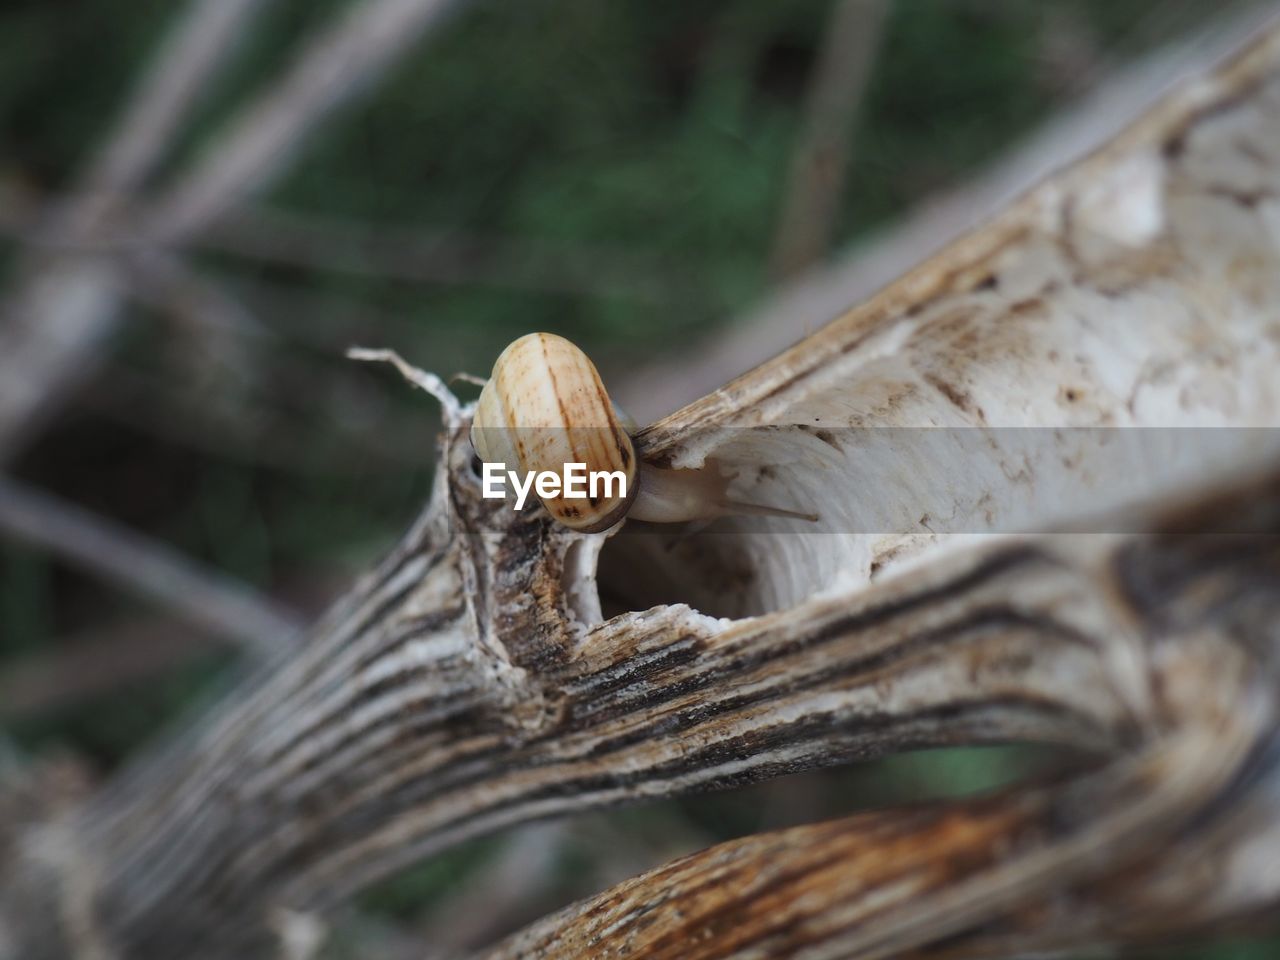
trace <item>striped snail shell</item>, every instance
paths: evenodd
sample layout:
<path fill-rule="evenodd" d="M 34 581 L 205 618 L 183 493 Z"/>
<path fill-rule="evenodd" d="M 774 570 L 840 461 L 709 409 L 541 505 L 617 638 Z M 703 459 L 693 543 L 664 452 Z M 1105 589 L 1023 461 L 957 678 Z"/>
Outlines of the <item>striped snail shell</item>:
<path fill-rule="evenodd" d="M 472 445 L 481 461 L 514 467 L 523 473 L 559 473 L 563 485 L 567 463 L 582 463 L 587 471 L 625 476 L 625 497 L 620 484 L 611 491 L 602 485 L 597 496 L 574 498 L 535 491 L 552 518 L 580 532 L 598 532 L 609 528 L 624 517 L 663 524 L 706 519 L 732 514 L 748 514 L 816 520 L 816 515 L 729 499 L 727 490 L 733 475 L 723 473 L 714 460 L 697 469 L 666 469 L 638 459 L 629 432 L 634 427 L 612 403 L 592 362 L 578 347 L 560 336 L 536 332 L 517 339 L 502 352 L 478 400 L 471 433 Z"/>
<path fill-rule="evenodd" d="M 563 472 L 567 463 L 584 463 L 588 471 L 621 472 L 625 477 L 626 497 L 618 496 L 619 484 L 612 495 L 573 500 L 564 496 L 538 497 L 553 518 L 573 529 L 589 533 L 609 528 L 623 517 L 639 488 L 636 456 L 632 442 L 609 398 L 595 367 L 583 351 L 562 337 L 546 333 L 532 333 L 513 342 L 500 355 L 478 401 L 471 434 L 473 447 L 482 461 L 505 464 L 523 472 Z"/>

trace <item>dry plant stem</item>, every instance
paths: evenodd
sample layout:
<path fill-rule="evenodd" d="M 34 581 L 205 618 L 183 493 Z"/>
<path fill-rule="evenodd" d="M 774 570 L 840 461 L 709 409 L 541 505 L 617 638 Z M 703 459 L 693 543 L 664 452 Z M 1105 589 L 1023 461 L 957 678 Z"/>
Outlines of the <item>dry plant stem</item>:
<path fill-rule="evenodd" d="M 274 916 L 324 914 L 350 893 L 416 859 L 516 823 L 761 779 L 915 747 L 1019 741 L 1062 747 L 1097 764 L 1061 785 L 715 847 L 533 928 L 495 955 L 588 955 L 599 937 L 617 957 L 743 957 L 1025 956 L 1045 943 L 1125 943 L 1221 928 L 1276 908 L 1276 737 L 1280 505 L 1273 431 L 1257 431 L 1188 472 L 1157 459 L 1133 472 L 1128 534 L 966 537 L 854 533 L 859 494 L 882 467 L 892 494 L 924 478 L 980 522 L 1022 503 L 1035 521 L 1087 516 L 1116 491 L 1089 479 L 1107 461 L 1054 454 L 1043 463 L 1010 463 L 979 482 L 956 456 L 902 470 L 891 454 L 832 431 L 860 425 L 1052 425 L 1118 425 L 1275 426 L 1280 247 L 1272 230 L 1280 165 L 1280 28 L 1165 102 L 1109 147 L 786 354 L 640 434 L 640 449 L 660 462 L 692 466 L 713 455 L 757 475 L 753 493 L 821 502 L 826 535 L 735 523 L 702 538 L 578 535 L 480 496 L 467 437 L 470 409 L 386 350 L 358 356 L 389 361 L 444 404 L 447 424 L 431 503 L 392 554 L 315 627 L 301 650 L 249 684 L 189 735 L 138 765 L 72 814 L 25 828 L 0 867 L 0 924 L 22 960 L 64 955 L 86 941 L 125 956 L 225 957 L 271 945 Z M 595 586 L 599 551 L 608 549 L 628 583 L 646 572 L 636 553 L 647 542 L 690 593 L 722 594 L 758 616 L 719 620 L 674 602 L 603 619 Z M 688 917 L 666 903 L 641 917 L 635 905 L 660 889 L 687 893 Z M 1057 913 L 1060 890 L 1078 891 L 1084 919 Z M 754 866 L 781 869 L 757 885 Z M 1266 464 L 1268 481 L 1244 482 Z"/>
<path fill-rule="evenodd" d="M 827 255 L 839 216 L 849 164 L 855 123 L 874 64 L 889 0 L 835 0 L 806 101 L 802 132 L 794 150 L 771 266 L 776 278 L 785 280 L 804 271 Z"/>
<path fill-rule="evenodd" d="M 490 960 L 644 957 L 648 960 L 714 960 L 747 956 L 872 958 L 1025 956 L 1051 950 L 1080 950 L 1210 929 L 1234 918 L 1223 897 L 1207 898 L 1205 878 L 1170 885 L 1171 869 L 1212 856 L 1216 865 L 1224 861 L 1221 846 L 1259 856 L 1280 855 L 1280 839 L 1259 828 L 1257 813 L 1277 813 L 1273 785 L 1240 796 L 1232 779 L 1245 765 L 1270 717 L 1237 672 L 1221 686 L 1227 698 L 1204 717 L 1184 718 L 1187 728 L 1169 732 L 1157 745 L 1076 780 L 1011 791 L 996 797 L 871 813 L 744 838 L 675 861 L 542 921 L 485 955 Z M 1222 677 L 1217 644 L 1192 642 L 1180 667 Z M 1255 805 L 1250 829 L 1235 835 L 1214 812 L 1215 804 Z M 1274 883 L 1249 894 L 1273 900 L 1280 891 Z M 1247 915 L 1259 902 L 1246 896 L 1234 906 Z"/>
<path fill-rule="evenodd" d="M 999 216 L 784 353 L 636 435 L 637 453 L 646 459 L 690 468 L 713 456 L 757 476 L 749 494 L 758 502 L 821 503 L 824 522 L 836 531 L 883 531 L 877 535 L 741 538 L 734 550 L 761 584 L 746 612 L 785 607 L 812 589 L 852 588 L 948 541 L 932 531 L 945 516 L 948 529 L 974 535 L 1032 529 L 1067 529 L 1056 518 L 1116 517 L 1129 530 L 1142 505 L 1227 475 L 1263 470 L 1280 455 L 1279 333 L 1274 305 L 1280 301 L 1280 245 L 1269 225 L 1280 201 L 1280 28 L 1273 24 L 1212 73 L 1184 84 L 1095 154 L 1035 187 Z M 982 437 L 996 453 L 948 465 L 945 455 L 903 470 L 898 441 L 920 426 L 948 428 L 941 435 L 959 443 Z M 1114 446 L 1085 452 L 1079 444 L 1092 430 L 1116 430 L 1131 443 L 1179 434 L 1204 449 L 1121 457 Z M 669 561 L 663 566 L 678 582 L 698 586 L 694 571 Z M 830 496 L 832 476 L 844 476 L 861 496 Z M 716 610 L 713 588 L 692 594 L 701 607 Z M 945 489 L 946 503 L 923 508 L 919 505 Z M 1035 449 L 1016 449 L 1018 436 L 1032 436 Z"/>
<path fill-rule="evenodd" d="M 261 657 L 276 655 L 297 641 L 303 627 L 296 617 L 243 586 L 213 571 L 203 569 L 174 550 L 76 506 L 7 478 L 0 477 L 0 529 L 7 535 L 50 552 L 72 564 L 170 610 L 211 635 L 242 644 L 248 650 Z"/>
<path fill-rule="evenodd" d="M 809 363 L 817 373 L 838 349 L 850 349 L 895 326 L 905 334 L 910 323 L 920 324 L 951 309 L 976 327 L 990 307 L 975 295 L 984 291 L 996 295 L 991 307 L 1005 306 L 998 296 L 1002 265 L 1015 269 L 1039 257 L 1060 257 L 1076 278 L 1121 302 L 1167 284 L 1176 286 L 1184 304 L 1197 305 L 1205 285 L 1219 277 L 1194 261 L 1207 234 L 1227 228 L 1233 212 L 1252 220 L 1265 217 L 1275 201 L 1275 91 L 1257 89 L 1266 80 L 1272 85 L 1277 30 L 1271 29 L 1257 42 L 1252 55 L 1199 86 L 1187 85 L 1096 154 L 1032 190 L 986 227 L 959 238 L 947 251 L 909 272 L 876 296 L 841 315 L 818 336 L 810 337 L 760 368 L 709 395 L 693 408 L 702 414 L 719 405 L 739 411 L 739 420 L 759 418 L 762 412 L 736 389 L 754 385 L 771 391 L 769 412 L 785 401 L 774 374 L 788 368 L 799 381 Z M 1057 297 L 1027 298 L 1021 305 L 1028 310 L 1035 304 L 1054 309 Z M 676 422 L 699 422 L 687 408 L 671 419 Z M 1235 243 L 1253 240 L 1250 223 Z M 928 352 L 938 348 L 921 336 L 920 347 Z M 1187 145 L 1201 148 L 1188 158 L 1180 151 Z M 1058 293 L 1058 284 L 1046 283 L 1043 292 Z M 1250 172 L 1226 168 L 1238 163 L 1251 167 Z M 1263 238 L 1259 242 L 1269 256 L 1273 245 Z M 1068 298 L 1073 290 L 1064 283 L 1060 293 Z"/>
<path fill-rule="evenodd" d="M 1132 792 L 1133 811 L 1116 800 L 1116 822 L 1029 855 L 1029 873 L 1002 880 L 998 890 L 1025 889 L 1062 863 L 1078 866 L 1160 832 L 1167 819 L 1200 809 L 1241 767 L 1261 719 L 1241 676 L 1261 676 L 1241 651 L 1267 655 L 1260 636 L 1233 632 L 1261 622 L 1276 594 L 1277 538 L 1087 538 L 1016 544 L 949 560 L 866 591 L 858 600 L 817 601 L 772 617 L 726 625 L 677 608 L 634 614 L 587 629 L 576 624 L 562 582 L 584 540 L 550 527 L 545 518 L 496 511 L 467 481 L 470 457 L 463 427 L 455 430 L 448 459 L 452 487 L 438 486 L 434 508 L 387 563 L 322 624 L 297 658 L 184 746 L 179 777 L 171 765 L 145 766 L 82 811 L 73 828 L 80 856 L 97 865 L 100 936 L 127 955 L 220 955 L 253 941 L 252 918 L 278 908 L 322 912 L 345 894 L 408 860 L 505 824 L 708 786 L 722 786 L 915 746 L 1024 740 L 1056 743 L 1104 757 L 1146 744 L 1167 762 L 1169 782 L 1147 798 L 1138 788 L 1155 774 L 1125 775 L 1114 793 Z M 1234 645 L 1185 643 L 1211 628 L 1232 628 Z M 1206 655 L 1225 690 L 1201 704 Z M 1227 508 L 1247 497 L 1280 516 L 1280 497 L 1232 493 Z M 1185 715 L 1201 708 L 1214 718 L 1208 741 Z M 1084 786 L 1079 811 L 1111 808 Z"/>
<path fill-rule="evenodd" d="M 485 955 L 486 960 L 593 957 L 700 960 L 742 957 L 945 958 L 952 960 L 1056 954 L 1155 944 L 1273 926 L 1280 881 L 1267 867 L 1280 857 L 1280 711 L 1280 646 L 1274 624 L 1280 605 L 1280 485 L 1273 481 L 1182 512 L 1161 534 L 1120 545 L 1108 564 L 1090 566 L 1116 577 L 1112 590 L 1144 632 L 1151 696 L 1144 742 L 1085 775 L 977 799 L 884 811 L 744 838 L 675 861 L 539 922 Z M 1231 513 L 1240 502 L 1250 506 L 1239 527 L 1267 532 L 1211 537 L 1198 534 L 1206 510 Z"/>
<path fill-rule="evenodd" d="M 144 766 L 83 811 L 74 828 L 81 855 L 97 865 L 100 934 L 126 955 L 220 954 L 266 932 L 250 920 L 275 907 L 320 911 L 390 869 L 472 836 L 526 820 L 710 786 L 723 786 L 910 746 L 1032 739 L 1094 752 L 1115 751 L 1138 734 L 1134 697 L 1106 651 L 1128 632 L 1098 600 L 1087 576 L 1039 549 L 1009 551 L 889 585 L 852 604 L 827 602 L 727 628 L 681 607 L 635 614 L 588 629 L 577 623 L 562 584 L 592 543 L 478 498 L 464 424 L 455 428 L 432 508 L 394 556 L 317 628 L 307 646 L 284 668 L 183 747 L 180 774 L 167 763 Z"/>

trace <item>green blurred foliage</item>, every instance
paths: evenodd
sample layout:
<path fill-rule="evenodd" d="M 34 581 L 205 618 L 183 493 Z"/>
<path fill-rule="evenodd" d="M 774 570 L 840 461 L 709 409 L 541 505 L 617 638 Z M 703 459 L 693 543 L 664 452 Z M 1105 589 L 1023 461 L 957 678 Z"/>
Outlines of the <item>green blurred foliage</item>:
<path fill-rule="evenodd" d="M 475 0 L 356 104 L 320 128 L 262 203 L 281 210 L 521 246 L 568 261 L 583 251 L 654 274 L 666 285 L 655 299 L 625 289 L 534 291 L 518 281 L 416 283 L 268 263 L 230 252 L 197 255 L 198 266 L 238 290 L 270 290 L 279 297 L 247 300 L 271 335 L 248 342 L 254 374 L 195 353 L 198 407 L 244 389 L 239 415 L 252 425 L 270 413 L 284 417 L 289 463 L 267 457 L 280 443 L 240 446 L 199 416 L 164 433 L 87 401 L 77 404 L 18 467 L 22 476 L 121 520 L 266 591 L 317 578 L 330 585 L 366 565 L 401 530 L 427 491 L 434 414 L 421 396 L 374 372 L 351 373 L 339 356 L 345 342 L 387 343 L 431 369 L 485 371 L 504 342 L 531 329 L 554 329 L 583 343 L 609 372 L 685 351 L 695 339 L 713 335 L 766 289 L 768 258 L 809 74 L 825 25 L 829 0 L 525 0 L 507 4 Z M 921 197 L 959 181 L 1066 101 L 1071 74 L 1047 53 L 1056 31 L 1075 30 L 1096 63 L 1118 63 L 1226 6 L 1176 0 L 896 0 L 858 123 L 839 223 L 842 246 L 892 219 Z M 6 0 L 0 11 L 0 177 L 34 196 L 55 195 L 71 186 L 182 4 L 160 0 Z M 31 752 L 69 744 L 109 771 L 161 728 L 230 681 L 229 657 L 211 656 L 171 675 L 73 710 L 25 721 L 7 731 Z M 169 179 L 217 149 L 239 106 L 278 75 L 311 32 L 351 6 L 351 0 L 273 0 L 245 33 L 159 172 Z M 54 650 L 59 638 L 140 608 L 32 550 L 6 544 L 0 551 L 0 661 Z M 822 816 L 909 796 L 963 793 L 997 785 L 1036 765 L 1020 752 L 965 751 L 905 758 L 794 783 L 815 793 Z M 178 336 L 172 319 L 135 306 L 136 322 L 106 350 L 96 395 L 143 383 L 141 407 L 168 407 L 187 374 L 172 369 Z M 421 438 L 420 456 L 393 464 L 359 452 L 356 434 L 336 432 L 328 398 L 341 376 L 377 392 L 384 405 L 366 429 L 394 420 Z M 487 840 L 430 861 L 369 892 L 362 905 L 391 918 L 409 918 L 492 854 Z M 759 809 L 735 793 L 667 805 L 713 838 L 761 828 Z M 1228 946 L 1200 956 L 1234 960 L 1274 955 L 1275 947 Z M 618 821 L 644 832 L 643 809 Z"/>

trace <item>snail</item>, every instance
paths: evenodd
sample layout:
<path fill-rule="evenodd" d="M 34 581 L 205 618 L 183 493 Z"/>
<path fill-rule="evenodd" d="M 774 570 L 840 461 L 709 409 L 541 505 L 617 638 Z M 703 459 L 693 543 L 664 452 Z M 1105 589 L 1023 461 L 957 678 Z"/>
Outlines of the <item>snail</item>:
<path fill-rule="evenodd" d="M 697 469 L 671 469 L 644 462 L 637 455 L 630 434 L 635 425 L 611 402 L 593 363 L 580 348 L 560 336 L 535 332 L 517 339 L 500 354 L 477 402 L 471 432 L 472 445 L 479 460 L 488 465 L 514 465 L 528 477 L 520 497 L 531 488 L 534 475 L 555 474 L 551 483 L 537 485 L 536 494 L 553 519 L 579 532 L 600 532 L 627 517 L 648 522 L 671 523 L 747 514 L 818 520 L 813 514 L 730 500 L 727 491 L 733 475 L 723 473 L 714 460 Z M 590 495 L 568 497 L 568 465 L 583 466 L 592 474 L 626 482 L 590 486 Z"/>

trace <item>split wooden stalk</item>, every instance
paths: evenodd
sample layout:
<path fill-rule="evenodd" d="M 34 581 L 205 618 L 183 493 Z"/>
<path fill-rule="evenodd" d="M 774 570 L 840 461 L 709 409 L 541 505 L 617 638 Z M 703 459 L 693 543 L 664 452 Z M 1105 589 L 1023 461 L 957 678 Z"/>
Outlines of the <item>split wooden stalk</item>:
<path fill-rule="evenodd" d="M 1218 930 L 1274 909 L 1276 674 L 1280 509 L 1274 473 L 1279 315 L 1280 27 L 1161 105 L 1114 143 L 793 350 L 638 435 L 641 455 L 683 467 L 722 457 L 760 499 L 817 503 L 832 532 L 816 537 L 757 520 L 702 537 L 578 535 L 480 497 L 466 438 L 469 410 L 450 402 L 433 499 L 400 546 L 313 630 L 305 646 L 231 697 L 214 715 L 65 816 L 6 824 L 0 835 L 0 954 L 40 959 L 81 948 L 105 955 L 222 957 L 270 947 L 279 916 L 321 915 L 356 890 L 413 860 L 515 823 L 764 778 L 914 747 L 1027 740 L 1092 759 L 1093 769 L 1054 787 L 1024 787 L 996 798 L 878 815 L 715 847 L 555 916 L 496 949 L 494 956 L 700 956 L 992 956 Z M 1226 429 L 1212 459 L 1131 469 L 1124 499 L 1092 478 L 1108 458 L 1058 445 L 976 480 L 956 457 L 924 466 L 917 479 L 949 492 L 954 528 L 988 536 L 941 536 L 914 522 L 911 484 L 883 481 L 894 452 L 853 428 L 943 425 L 966 430 L 1014 426 L 1167 426 L 1263 427 L 1247 437 Z M 671 602 L 603 618 L 595 583 L 614 596 L 630 588 L 656 545 L 687 591 L 758 616 L 723 620 Z M 1129 506 L 1126 525 L 1084 536 L 1013 534 L 1021 523 L 1055 524 Z M 868 528 L 858 506 L 879 488 L 887 526 Z"/>
<path fill-rule="evenodd" d="M 1122 754 L 1082 775 L 1007 790 L 995 796 L 868 813 L 731 841 L 667 864 L 541 921 L 485 954 L 485 960 L 623 958 L 713 960 L 736 957 L 965 958 L 1042 955 L 1187 942 L 1188 938 L 1267 930 L 1266 915 L 1280 897 L 1280 884 L 1267 865 L 1280 857 L 1275 620 L 1280 608 L 1280 487 L 1237 491 L 1268 512 L 1265 535 L 1217 538 L 1176 533 L 1125 544 L 1094 569 L 1108 569 L 1145 637 L 1144 681 L 1151 684 L 1140 737 Z M 1249 600 L 1222 601 L 1256 573 Z M 1230 511 L 1234 500 L 1225 496 L 1212 509 Z"/>

